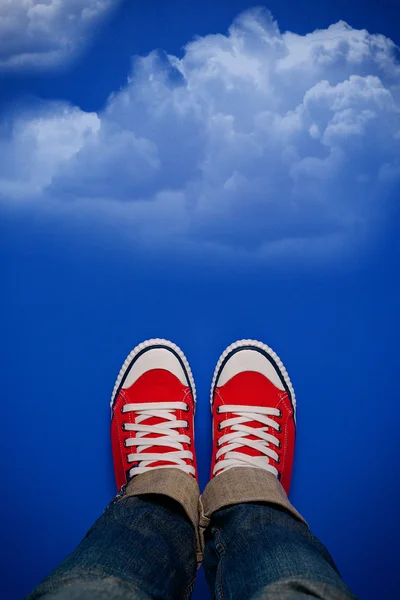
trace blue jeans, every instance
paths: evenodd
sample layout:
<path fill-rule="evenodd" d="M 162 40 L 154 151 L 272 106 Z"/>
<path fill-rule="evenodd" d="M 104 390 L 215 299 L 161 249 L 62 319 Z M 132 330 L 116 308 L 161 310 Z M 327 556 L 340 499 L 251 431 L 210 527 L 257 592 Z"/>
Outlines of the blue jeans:
<path fill-rule="evenodd" d="M 194 585 L 197 568 L 195 528 L 180 504 L 170 497 L 156 494 L 126 497 L 113 501 L 89 531 L 76 549 L 29 595 L 27 599 L 64 600 L 172 600 L 190 597 Z M 343 582 L 327 550 L 310 532 L 307 526 L 285 510 L 260 502 L 248 502 L 224 507 L 213 514 L 205 531 L 204 564 L 207 581 L 213 597 L 226 600 L 266 599 L 289 600 L 312 598 L 331 600 L 355 598 Z"/>

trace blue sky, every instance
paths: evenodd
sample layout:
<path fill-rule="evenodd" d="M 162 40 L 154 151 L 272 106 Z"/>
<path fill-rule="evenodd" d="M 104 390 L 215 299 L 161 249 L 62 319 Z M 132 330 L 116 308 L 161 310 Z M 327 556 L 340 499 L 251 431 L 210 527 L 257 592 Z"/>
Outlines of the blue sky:
<path fill-rule="evenodd" d="M 226 345 L 240 337 L 260 338 L 277 350 L 292 377 L 299 403 L 298 440 L 292 499 L 333 554 L 345 578 L 362 598 L 390 597 L 395 585 L 394 514 L 400 497 L 395 476 L 398 456 L 396 371 L 400 291 L 397 274 L 399 254 L 398 198 L 400 169 L 400 72 L 394 4 L 384 1 L 377 6 L 356 2 L 268 3 L 263 10 L 247 3 L 124 2 L 109 11 L 108 2 L 65 2 L 66 12 L 21 12 L 16 1 L 12 13 L 4 13 L 0 50 L 0 241 L 2 289 L 0 324 L 4 341 L 1 351 L 5 416 L 1 432 L 3 471 L 9 493 L 1 500 L 7 553 L 2 581 L 8 598 L 20 598 L 71 550 L 114 493 L 108 433 L 108 399 L 121 362 L 138 341 L 155 336 L 171 338 L 182 347 L 191 362 L 199 390 L 196 441 L 202 486 L 207 482 L 210 454 L 208 388 L 215 361 Z M 196 594 L 202 598 L 205 582 L 201 579 Z"/>

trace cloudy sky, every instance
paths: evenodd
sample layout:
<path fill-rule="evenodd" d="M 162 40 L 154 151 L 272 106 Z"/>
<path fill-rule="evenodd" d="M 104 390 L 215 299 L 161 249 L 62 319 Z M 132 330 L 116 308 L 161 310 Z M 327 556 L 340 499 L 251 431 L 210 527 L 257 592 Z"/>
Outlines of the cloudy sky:
<path fill-rule="evenodd" d="M 373 237 L 400 179 L 400 68 L 395 44 L 382 34 L 372 34 L 341 21 L 304 34 L 283 30 L 265 6 L 240 12 L 224 32 L 188 38 L 179 56 L 158 48 L 145 55 L 133 55 L 123 85 L 109 93 L 107 100 L 97 111 L 87 111 L 63 98 L 47 100 L 3 114 L 0 142 L 0 197 L 7 202 L 33 202 L 39 210 L 46 210 L 46 205 L 73 202 L 75 210 L 95 213 L 92 218 L 114 219 L 138 243 L 199 250 L 203 246 L 216 252 L 256 253 L 258 257 L 303 254 L 309 259 L 352 252 Z M 0 25 L 2 42 L 0 69 L 51 69 L 77 59 L 76 54 L 110 10 L 110 2 L 78 0 L 42 2 L 22 0 L 11 3 L 2 1 Z"/>
<path fill-rule="evenodd" d="M 115 492 L 109 445 L 109 397 L 122 361 L 136 344 L 149 337 L 165 337 L 179 343 L 191 362 L 199 392 L 196 447 L 202 488 L 208 480 L 210 457 L 209 385 L 216 360 L 226 346 L 240 337 L 260 339 L 276 349 L 288 369 L 298 397 L 297 446 L 291 499 L 333 554 L 341 572 L 361 599 L 395 598 L 398 525 L 391 516 L 398 510 L 398 382 L 400 218 L 400 40 L 396 5 L 390 0 L 367 4 L 364 0 L 272 0 L 256 7 L 250 0 L 120 0 L 0 0 L 0 372 L 3 398 L 0 443 L 5 493 L 0 500 L 1 529 L 5 541 L 1 571 L 2 591 L 9 600 L 19 600 L 75 546 Z M 209 597 L 201 571 L 193 600 Z"/>
<path fill-rule="evenodd" d="M 109 0 L 0 0 L 0 70 L 43 69 L 56 69 L 72 59 L 88 42 L 101 22 L 106 17 L 117 2 Z"/>

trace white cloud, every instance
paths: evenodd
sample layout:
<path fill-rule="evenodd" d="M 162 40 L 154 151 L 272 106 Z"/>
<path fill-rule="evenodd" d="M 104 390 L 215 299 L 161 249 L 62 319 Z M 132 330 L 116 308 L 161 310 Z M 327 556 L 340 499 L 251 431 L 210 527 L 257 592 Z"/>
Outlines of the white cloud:
<path fill-rule="evenodd" d="M 0 70 L 13 70 L 23 68 L 46 68 L 58 66 L 74 56 L 87 41 L 94 28 L 119 0 L 0 0 Z"/>
<path fill-rule="evenodd" d="M 225 35 L 209 35 L 187 44 L 182 58 L 154 53 L 136 60 L 125 88 L 111 96 L 101 114 L 86 114 L 75 107 L 48 105 L 44 114 L 22 117 L 11 125 L 3 135 L 0 166 L 0 194 L 56 202 L 74 199 L 74 206 L 111 215 L 141 243 L 185 244 L 189 247 L 232 249 L 236 252 L 281 253 L 334 253 L 356 242 L 357 237 L 372 231 L 377 218 L 382 216 L 386 199 L 400 183 L 400 70 L 394 44 L 385 37 L 355 30 L 342 22 L 304 36 L 280 32 L 268 12 L 258 9 L 241 14 Z"/>
<path fill-rule="evenodd" d="M 12 130 L 7 130 L 4 126 L 4 133 L 0 142 L 0 189 L 3 195 L 18 198 L 31 197 L 43 193 L 46 187 L 50 185 L 55 174 L 60 166 L 68 163 L 86 144 L 90 135 L 94 135 L 100 130 L 100 119 L 96 114 L 83 112 L 76 108 L 53 104 L 50 109 L 43 112 L 17 119 L 12 125 Z"/>

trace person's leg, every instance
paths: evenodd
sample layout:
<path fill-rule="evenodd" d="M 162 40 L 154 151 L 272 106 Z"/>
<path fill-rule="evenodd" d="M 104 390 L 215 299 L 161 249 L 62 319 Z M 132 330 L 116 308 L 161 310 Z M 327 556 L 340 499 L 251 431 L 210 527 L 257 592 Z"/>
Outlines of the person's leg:
<path fill-rule="evenodd" d="M 311 533 L 306 523 L 287 499 L 293 462 L 296 423 L 295 416 L 296 405 L 294 391 L 288 375 L 279 358 L 269 347 L 259 342 L 244 340 L 231 345 L 223 354 L 216 367 L 212 388 L 213 436 L 213 456 L 210 481 L 201 498 L 200 524 L 205 540 L 204 564 L 207 581 L 216 598 L 245 600 L 250 599 L 292 600 L 306 598 L 318 598 L 322 600 L 334 600 L 354 598 L 340 576 L 327 550 Z"/>
<path fill-rule="evenodd" d="M 196 550 L 196 528 L 198 496 L 197 483 L 189 476 L 176 469 L 160 470 L 149 474 L 139 475 L 128 484 L 125 495 L 116 499 L 96 522 L 76 549 L 28 596 L 29 600 L 43 599 L 48 600 L 146 600 L 157 598 L 173 599 L 190 597 L 197 569 Z"/>
<path fill-rule="evenodd" d="M 354 597 L 342 580 L 328 551 L 312 534 L 307 526 L 289 502 L 281 485 L 273 475 L 260 469 L 234 468 L 211 480 L 202 497 L 204 512 L 200 519 L 205 531 L 204 567 L 207 581 L 216 598 L 247 600 L 269 599 L 274 600 L 289 600 L 315 598 L 326 600 L 353 599 Z"/>
<path fill-rule="evenodd" d="M 189 597 L 201 554 L 198 535 L 198 507 L 199 493 L 194 443 L 195 388 L 189 365 L 181 350 L 170 342 L 158 339 L 142 343 L 132 351 L 124 363 L 116 382 L 112 397 L 111 438 L 117 487 L 121 491 L 91 529 L 76 550 L 65 559 L 58 568 L 31 593 L 28 599 L 63 600 L 146 600 L 156 598 L 173 599 Z"/>

